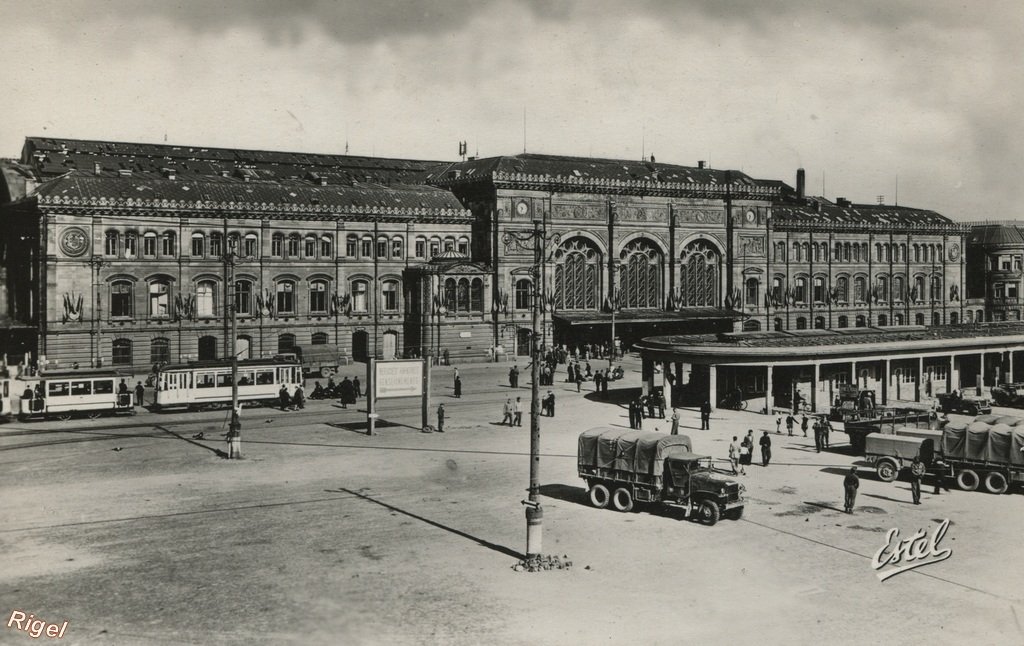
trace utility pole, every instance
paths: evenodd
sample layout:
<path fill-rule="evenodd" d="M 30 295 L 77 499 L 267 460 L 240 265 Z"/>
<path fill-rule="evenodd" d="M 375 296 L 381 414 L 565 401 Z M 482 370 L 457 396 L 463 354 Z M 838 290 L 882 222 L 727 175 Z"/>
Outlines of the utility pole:
<path fill-rule="evenodd" d="M 242 243 L 237 236 L 229 236 L 227 232 L 227 223 L 225 219 L 224 234 L 224 255 L 227 301 L 224 305 L 224 314 L 228 319 L 229 340 L 226 346 L 230 354 L 232 394 L 231 403 L 231 414 L 227 438 L 229 447 L 228 459 L 241 459 L 240 420 L 240 405 L 238 395 L 238 360 L 237 337 L 237 296 L 235 282 L 235 265 L 241 260 L 247 260 L 252 258 L 242 256 L 238 253 L 237 246 Z"/>

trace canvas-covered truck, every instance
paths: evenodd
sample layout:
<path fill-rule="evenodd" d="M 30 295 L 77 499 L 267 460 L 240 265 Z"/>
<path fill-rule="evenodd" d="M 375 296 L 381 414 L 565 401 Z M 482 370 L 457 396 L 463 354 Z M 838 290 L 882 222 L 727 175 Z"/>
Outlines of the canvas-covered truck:
<path fill-rule="evenodd" d="M 901 471 L 906 468 L 913 470 L 916 468 L 915 475 L 923 475 L 941 453 L 943 432 L 938 430 L 907 428 L 899 428 L 895 434 L 885 433 L 870 433 L 865 438 L 865 459 L 874 466 L 879 479 L 885 482 L 891 482 L 897 479 Z M 921 461 L 915 468 L 913 462 L 914 456 L 920 456 Z"/>
<path fill-rule="evenodd" d="M 589 500 L 595 508 L 611 507 L 624 512 L 632 510 L 636 502 L 658 504 L 683 509 L 688 517 L 694 517 L 708 525 L 714 525 L 722 516 L 739 520 L 745 504 L 743 485 L 728 477 L 726 472 L 714 469 L 711 457 L 694 454 L 689 436 L 599 427 L 582 432 L 578 441 L 578 474 L 587 483 Z"/>
<path fill-rule="evenodd" d="M 1002 423 L 990 424 L 983 421 L 976 421 L 969 424 L 959 423 L 949 425 L 943 430 L 942 447 L 942 459 L 952 470 L 959 488 L 971 492 L 983 484 L 985 490 L 994 494 L 1005 494 L 1011 484 L 1024 482 L 1024 427 Z"/>

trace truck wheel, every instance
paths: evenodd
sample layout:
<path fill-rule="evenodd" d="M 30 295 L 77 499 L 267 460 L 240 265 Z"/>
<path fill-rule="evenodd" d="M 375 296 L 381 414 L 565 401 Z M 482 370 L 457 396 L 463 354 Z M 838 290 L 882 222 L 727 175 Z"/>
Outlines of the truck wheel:
<path fill-rule="evenodd" d="M 968 469 L 963 469 L 957 476 L 956 481 L 959 488 L 965 491 L 972 491 L 976 490 L 979 484 L 979 476 L 975 471 Z"/>
<path fill-rule="evenodd" d="M 726 512 L 726 517 L 731 520 L 737 521 L 741 519 L 744 511 L 744 507 L 737 507 Z"/>
<path fill-rule="evenodd" d="M 333 376 L 336 372 L 333 367 L 322 366 L 320 369 L 321 378 L 329 378 Z"/>
<path fill-rule="evenodd" d="M 634 502 L 632 494 L 629 489 L 623 487 L 616 489 L 612 497 L 612 504 L 615 510 L 622 512 L 628 512 L 632 510 L 634 506 Z"/>
<path fill-rule="evenodd" d="M 701 522 L 709 526 L 715 525 L 718 521 L 720 517 L 720 510 L 717 504 L 713 501 L 702 501 L 698 511 L 698 517 Z"/>
<path fill-rule="evenodd" d="M 876 471 L 879 479 L 885 482 L 892 482 L 897 479 L 899 472 L 899 468 L 897 464 L 891 460 L 887 459 L 883 459 L 878 462 L 876 466 Z"/>
<path fill-rule="evenodd" d="M 987 474 L 984 482 L 985 488 L 989 493 L 996 494 L 1004 494 L 1008 489 L 1008 482 L 1005 476 L 1000 472 L 993 471 Z"/>
<path fill-rule="evenodd" d="M 589 496 L 591 504 L 596 508 L 601 509 L 607 507 L 610 499 L 610 495 L 607 487 L 602 484 L 598 483 L 590 487 Z"/>

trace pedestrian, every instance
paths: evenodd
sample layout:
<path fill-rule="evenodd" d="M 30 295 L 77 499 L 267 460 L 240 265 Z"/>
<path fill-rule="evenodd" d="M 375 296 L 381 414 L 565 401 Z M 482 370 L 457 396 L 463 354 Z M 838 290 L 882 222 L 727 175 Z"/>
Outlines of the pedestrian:
<path fill-rule="evenodd" d="M 453 385 L 459 378 L 459 370 L 456 366 L 453 369 Z"/>
<path fill-rule="evenodd" d="M 513 405 L 513 424 L 518 427 L 522 427 L 522 410 L 521 397 L 517 397 Z"/>
<path fill-rule="evenodd" d="M 297 385 L 294 393 L 292 399 L 295 408 L 300 409 L 304 409 L 304 405 L 305 399 L 304 391 L 301 384 Z"/>
<path fill-rule="evenodd" d="M 550 418 L 555 416 L 555 396 L 553 392 L 549 390 L 548 393 L 548 409 Z"/>
<path fill-rule="evenodd" d="M 933 463 L 934 473 L 934 495 L 940 495 L 940 488 L 944 488 L 948 493 L 950 490 L 946 480 L 946 476 L 948 472 L 948 465 L 938 459 Z"/>
<path fill-rule="evenodd" d="M 630 402 L 631 420 L 631 428 L 636 429 L 642 429 L 642 421 L 643 417 L 642 410 L 642 405 L 638 397 Z"/>
<path fill-rule="evenodd" d="M 578 369 L 576 371 L 576 382 L 577 392 L 580 393 L 581 391 L 581 387 L 583 380 L 582 375 Z"/>
<path fill-rule="evenodd" d="M 125 379 L 121 379 L 118 388 L 118 394 L 129 394 L 129 389 L 125 381 Z"/>
<path fill-rule="evenodd" d="M 339 402 L 346 409 L 349 403 L 355 404 L 355 392 L 353 382 L 346 375 L 338 387 L 339 393 Z"/>
<path fill-rule="evenodd" d="M 913 504 L 920 505 L 921 485 L 922 475 L 924 471 L 924 466 L 920 459 L 919 453 L 914 455 L 910 470 L 910 479 Z"/>
<path fill-rule="evenodd" d="M 807 437 L 808 426 L 809 422 L 808 418 L 806 414 L 802 414 L 801 425 L 802 432 L 804 437 Z"/>
<path fill-rule="evenodd" d="M 512 370 L 513 376 L 513 388 L 519 388 L 519 378 L 520 372 L 517 365 L 514 365 Z"/>
<path fill-rule="evenodd" d="M 135 390 L 135 406 L 143 406 L 145 389 L 141 381 L 138 381 Z"/>
<path fill-rule="evenodd" d="M 845 495 L 844 502 L 844 509 L 845 513 L 852 514 L 855 505 L 855 501 L 859 484 L 859 480 L 856 467 L 851 467 L 849 472 L 844 479 L 844 491 Z"/>
<path fill-rule="evenodd" d="M 750 465 L 752 456 L 753 442 L 751 437 L 748 433 L 743 439 L 740 444 L 739 451 L 739 461 L 740 465 Z"/>
<path fill-rule="evenodd" d="M 786 418 L 786 422 L 787 430 L 789 436 L 793 436 L 793 431 L 795 419 L 793 414 L 788 414 Z"/>
<path fill-rule="evenodd" d="M 290 397 L 286 385 L 282 384 L 281 388 L 279 392 L 279 404 L 282 411 L 288 410 L 290 403 Z"/>
<path fill-rule="evenodd" d="M 762 458 L 762 466 L 767 467 L 771 458 L 771 440 L 768 431 L 763 431 L 763 434 L 759 441 Z"/>
<path fill-rule="evenodd" d="M 732 441 L 728 448 L 729 459 L 732 466 L 733 475 L 737 475 L 742 472 L 746 474 L 739 462 L 739 447 L 736 446 L 737 437 L 733 436 Z"/>
<path fill-rule="evenodd" d="M 707 400 L 700 406 L 701 420 L 701 430 L 710 430 L 710 417 L 712 410 L 709 400 Z"/>
<path fill-rule="evenodd" d="M 830 444 L 829 438 L 831 430 L 831 424 L 827 418 L 821 417 L 822 439 L 822 443 L 824 448 L 829 448 Z"/>
<path fill-rule="evenodd" d="M 781 428 L 782 418 L 783 417 L 779 416 L 776 419 L 776 426 L 777 430 L 776 432 L 777 434 L 781 434 Z"/>
<path fill-rule="evenodd" d="M 647 396 L 646 400 L 647 414 L 648 418 L 655 418 L 656 394 L 652 394 Z"/>
<path fill-rule="evenodd" d="M 443 403 L 439 405 L 437 412 L 437 432 L 444 433 L 445 412 L 445 408 Z"/>
<path fill-rule="evenodd" d="M 575 382 L 575 371 L 573 363 L 569 363 L 566 370 L 567 374 L 566 382 L 573 383 Z"/>
<path fill-rule="evenodd" d="M 815 444 L 816 452 L 820 453 L 822 449 L 823 445 L 823 439 L 824 431 L 820 422 L 816 420 L 813 425 L 814 440 Z"/>
<path fill-rule="evenodd" d="M 656 402 L 658 415 L 661 419 L 665 419 L 665 399 L 663 393 L 659 393 L 655 396 L 657 397 Z"/>
<path fill-rule="evenodd" d="M 358 399 L 364 395 L 362 394 L 360 381 L 358 375 L 352 380 L 353 392 L 353 399 L 352 403 L 354 404 Z"/>
<path fill-rule="evenodd" d="M 671 435 L 679 435 L 679 425 L 680 417 L 677 410 L 674 407 L 672 411 L 671 422 Z"/>
<path fill-rule="evenodd" d="M 600 396 L 602 392 L 602 382 L 603 378 L 602 374 L 600 370 L 594 373 L 594 382 L 595 392 L 597 392 Z"/>
<path fill-rule="evenodd" d="M 503 414 L 503 418 L 502 423 L 503 425 L 507 423 L 511 426 L 513 422 L 513 407 L 511 398 L 507 398 L 505 405 L 504 403 Z"/>
<path fill-rule="evenodd" d="M 462 384 L 460 376 L 456 376 L 454 382 L 454 398 L 461 398 L 462 390 Z"/>

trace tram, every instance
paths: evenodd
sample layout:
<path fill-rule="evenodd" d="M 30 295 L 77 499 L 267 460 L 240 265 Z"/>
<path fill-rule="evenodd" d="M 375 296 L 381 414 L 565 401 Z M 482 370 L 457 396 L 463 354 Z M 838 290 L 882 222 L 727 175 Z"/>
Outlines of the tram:
<path fill-rule="evenodd" d="M 111 414 L 135 414 L 132 396 L 123 377 L 114 371 L 90 370 L 45 373 L 32 378 L 5 381 L 2 388 L 12 409 L 17 408 L 17 417 L 23 421 L 35 418 L 54 418 L 66 420 L 78 415 L 83 415 L 92 419 Z"/>
<path fill-rule="evenodd" d="M 182 364 L 169 364 L 162 367 L 156 372 L 156 384 L 155 409 L 162 410 L 177 408 L 198 409 L 212 409 L 229 407 L 232 399 L 231 361 L 220 360 L 216 361 L 201 361 Z M 238 396 L 240 402 L 272 403 L 276 401 L 283 385 L 291 395 L 302 382 L 302 367 L 297 361 L 279 358 L 243 360 L 238 362 Z"/>

